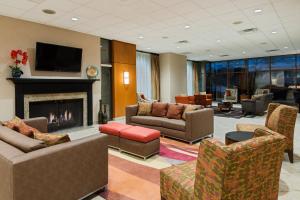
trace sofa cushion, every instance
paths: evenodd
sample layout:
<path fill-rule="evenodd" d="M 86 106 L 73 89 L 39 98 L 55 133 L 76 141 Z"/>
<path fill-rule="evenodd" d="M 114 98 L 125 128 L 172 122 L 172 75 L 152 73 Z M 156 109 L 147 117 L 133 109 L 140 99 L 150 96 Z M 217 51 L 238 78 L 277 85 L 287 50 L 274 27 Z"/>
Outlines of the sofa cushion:
<path fill-rule="evenodd" d="M 165 117 L 167 113 L 168 104 L 167 103 L 163 103 L 155 102 L 157 103 L 153 103 L 152 106 L 152 116 L 161 117 Z"/>
<path fill-rule="evenodd" d="M 33 151 L 46 147 L 45 143 L 42 141 L 30 138 L 17 132 L 10 129 L 6 127 L 2 126 L 0 126 L 0 139 L 5 142 L 23 151 L 24 152 L 29 152 Z"/>
<path fill-rule="evenodd" d="M 138 107 L 138 111 L 137 115 L 142 116 L 150 116 L 151 114 L 152 107 L 152 103 L 147 103 L 139 102 Z"/>
<path fill-rule="evenodd" d="M 25 153 L 20 150 L 0 140 L 0 148 L 1 156 L 5 157 L 6 159 L 10 159 L 17 156 L 22 155 Z"/>
<path fill-rule="evenodd" d="M 123 130 L 120 133 L 120 137 L 126 139 L 135 141 L 140 142 L 147 143 L 154 140 L 159 138 L 160 136 L 160 131 L 152 129 L 142 127 L 138 126 L 133 126 L 133 127 Z"/>
<path fill-rule="evenodd" d="M 164 118 L 160 117 L 146 116 L 134 116 L 130 118 L 133 123 L 146 125 L 155 126 L 162 126 L 162 121 L 167 118 Z"/>
<path fill-rule="evenodd" d="M 164 118 L 163 122 L 162 120 L 162 125 L 164 128 L 173 129 L 181 131 L 185 131 L 186 129 L 186 125 L 185 121 L 180 119 L 181 120 L 175 119 L 166 119 Z"/>
<path fill-rule="evenodd" d="M 50 133 L 52 134 L 46 133 L 34 132 L 34 138 L 38 140 L 44 141 L 47 146 L 50 146 L 59 144 L 69 142 L 71 141 L 68 135 L 66 134 L 56 134 Z"/>
<path fill-rule="evenodd" d="M 102 134 L 103 133 L 111 135 L 118 136 L 120 135 L 120 131 L 124 129 L 132 127 L 131 125 L 128 125 L 116 122 L 111 122 L 111 123 L 100 125 L 99 130 Z"/>
<path fill-rule="evenodd" d="M 173 104 L 169 104 L 167 114 L 167 118 L 174 119 L 181 119 L 182 113 L 183 113 L 184 107 L 183 105 Z"/>

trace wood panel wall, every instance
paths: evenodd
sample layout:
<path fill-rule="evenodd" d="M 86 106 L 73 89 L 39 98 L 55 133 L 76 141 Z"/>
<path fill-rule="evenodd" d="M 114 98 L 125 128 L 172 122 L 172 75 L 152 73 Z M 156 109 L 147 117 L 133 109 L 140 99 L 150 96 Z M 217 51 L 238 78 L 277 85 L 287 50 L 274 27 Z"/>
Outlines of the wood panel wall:
<path fill-rule="evenodd" d="M 113 79 L 113 117 L 116 118 L 125 116 L 125 109 L 127 105 L 131 105 L 136 104 L 136 45 L 122 42 L 113 40 L 112 43 L 112 57 Z M 123 72 L 128 71 L 130 80 L 129 85 L 123 85 Z"/>

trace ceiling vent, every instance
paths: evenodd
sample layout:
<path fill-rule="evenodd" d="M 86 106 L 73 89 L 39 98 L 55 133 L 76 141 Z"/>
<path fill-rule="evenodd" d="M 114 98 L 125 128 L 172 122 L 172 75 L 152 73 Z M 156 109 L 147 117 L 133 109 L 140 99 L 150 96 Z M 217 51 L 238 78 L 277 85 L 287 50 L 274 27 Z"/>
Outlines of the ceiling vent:
<path fill-rule="evenodd" d="M 191 52 L 182 52 L 181 54 L 185 55 L 189 55 L 193 53 Z"/>
<path fill-rule="evenodd" d="M 256 28 L 249 28 L 239 31 L 240 34 L 248 34 L 257 32 L 259 30 Z"/>
<path fill-rule="evenodd" d="M 280 51 L 280 49 L 269 49 L 271 50 L 266 50 L 267 53 L 270 53 Z"/>
<path fill-rule="evenodd" d="M 181 44 L 185 44 L 190 43 L 186 40 L 182 40 L 177 42 L 177 43 Z"/>
<path fill-rule="evenodd" d="M 220 55 L 220 57 L 228 57 L 230 55 L 226 54 L 222 54 L 224 55 Z"/>

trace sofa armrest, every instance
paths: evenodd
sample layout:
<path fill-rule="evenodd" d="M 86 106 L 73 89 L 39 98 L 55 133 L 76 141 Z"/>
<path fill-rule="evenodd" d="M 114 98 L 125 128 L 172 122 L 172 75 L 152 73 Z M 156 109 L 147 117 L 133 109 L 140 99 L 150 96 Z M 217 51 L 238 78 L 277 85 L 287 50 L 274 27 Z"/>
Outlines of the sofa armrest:
<path fill-rule="evenodd" d="M 78 140 L 53 146 L 35 151 L 12 159 L 13 165 L 13 183 L 14 199 L 30 200 L 47 199 L 54 199 L 58 200 L 67 199 L 78 199 L 107 185 L 108 181 L 108 157 L 107 136 L 103 134 L 91 136 Z"/>
<path fill-rule="evenodd" d="M 48 119 L 45 117 L 36 117 L 38 118 L 33 118 L 25 120 L 24 121 L 26 124 L 30 126 L 35 128 L 44 133 L 47 133 L 48 131 Z"/>
<path fill-rule="evenodd" d="M 138 105 L 129 105 L 131 106 L 127 106 L 126 109 L 126 124 L 131 124 L 131 118 L 132 116 L 136 116 L 138 111 Z"/>
<path fill-rule="evenodd" d="M 186 125 L 187 139 L 191 140 L 199 139 L 208 135 L 213 134 L 214 130 L 214 113 L 213 109 L 209 108 L 205 108 L 199 110 L 188 112 L 186 114 Z"/>

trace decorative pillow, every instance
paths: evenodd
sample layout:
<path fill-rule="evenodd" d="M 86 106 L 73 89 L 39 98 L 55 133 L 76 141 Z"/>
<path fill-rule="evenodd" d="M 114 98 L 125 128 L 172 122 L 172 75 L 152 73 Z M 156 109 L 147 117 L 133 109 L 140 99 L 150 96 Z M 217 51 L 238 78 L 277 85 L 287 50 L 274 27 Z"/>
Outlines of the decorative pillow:
<path fill-rule="evenodd" d="M 1 122 L 1 125 L 4 126 L 8 127 L 8 128 L 13 130 L 16 131 L 17 131 L 17 127 L 15 126 L 16 125 L 8 121 L 4 122 Z"/>
<path fill-rule="evenodd" d="M 225 93 L 227 97 L 230 96 L 231 96 L 231 91 L 230 90 L 226 90 L 226 93 Z"/>
<path fill-rule="evenodd" d="M 185 120 L 186 120 L 186 113 L 189 112 L 197 110 L 204 108 L 204 106 L 198 105 L 186 105 L 184 111 L 182 115 L 182 119 Z"/>
<path fill-rule="evenodd" d="M 183 105 L 173 104 L 169 104 L 167 114 L 167 118 L 174 119 L 181 119 L 182 113 L 183 113 L 184 107 Z"/>
<path fill-rule="evenodd" d="M 141 94 L 141 98 L 144 100 L 146 100 L 146 99 L 144 95 L 145 94 Z"/>
<path fill-rule="evenodd" d="M 165 117 L 167 113 L 168 104 L 167 103 L 163 103 L 155 102 L 157 103 L 153 103 L 152 106 L 152 116 L 161 117 Z"/>
<path fill-rule="evenodd" d="M 67 142 L 71 141 L 70 140 L 69 136 L 66 134 L 52 134 L 36 132 L 34 134 L 34 138 L 41 141 L 45 142 L 46 145 L 49 146 L 55 145 Z"/>
<path fill-rule="evenodd" d="M 258 100 L 265 95 L 263 94 L 258 94 L 256 95 L 252 95 L 251 100 Z"/>
<path fill-rule="evenodd" d="M 138 111 L 137 115 L 142 116 L 147 116 L 151 115 L 152 105 L 152 103 L 141 103 L 141 101 L 138 105 Z"/>
<path fill-rule="evenodd" d="M 29 126 L 25 124 L 25 122 L 21 119 L 17 117 L 15 117 L 11 120 L 6 122 L 7 126 L 8 127 L 12 129 L 17 131 L 22 134 L 29 137 L 33 136 L 33 131 L 32 127 Z"/>
<path fill-rule="evenodd" d="M 284 110 L 285 106 L 283 105 L 278 106 L 274 111 L 273 111 L 269 117 L 267 124 L 267 127 L 272 130 L 276 132 L 277 132 L 278 125 L 280 117 L 280 113 L 283 108 Z"/>

